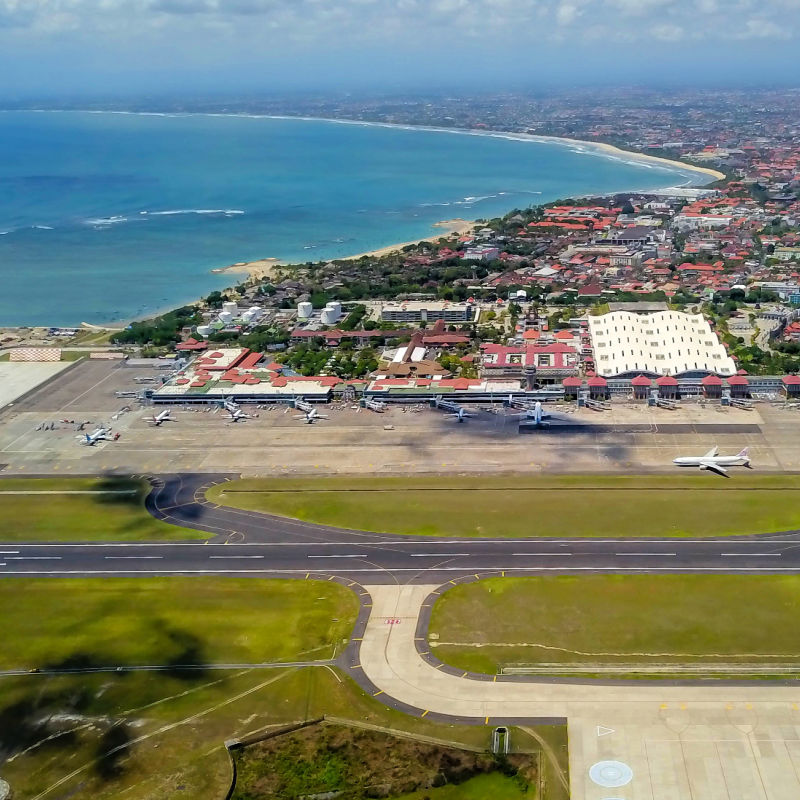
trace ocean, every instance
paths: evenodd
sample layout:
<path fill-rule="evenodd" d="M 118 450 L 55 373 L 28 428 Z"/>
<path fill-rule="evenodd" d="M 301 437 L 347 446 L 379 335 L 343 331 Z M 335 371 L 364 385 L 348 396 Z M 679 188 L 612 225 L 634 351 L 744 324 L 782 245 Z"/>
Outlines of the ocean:
<path fill-rule="evenodd" d="M 33 111 L 0 113 L 0 326 L 110 323 L 142 317 L 238 282 L 244 276 L 209 272 L 234 263 L 272 257 L 295 262 L 331 259 L 437 234 L 434 222 L 455 218 L 487 218 L 556 198 L 674 186 L 704 179 L 696 173 L 606 155 L 575 145 L 377 125 L 235 115 L 177 115 Z"/>

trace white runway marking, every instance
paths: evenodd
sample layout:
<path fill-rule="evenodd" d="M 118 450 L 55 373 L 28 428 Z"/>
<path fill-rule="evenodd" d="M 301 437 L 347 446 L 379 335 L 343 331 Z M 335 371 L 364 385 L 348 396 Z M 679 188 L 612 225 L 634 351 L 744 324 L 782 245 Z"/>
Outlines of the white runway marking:
<path fill-rule="evenodd" d="M 228 556 L 224 555 L 212 555 L 208 558 L 215 559 L 262 559 L 265 557 L 262 555 L 232 555 Z"/>
<path fill-rule="evenodd" d="M 367 558 L 367 554 L 331 554 L 329 555 L 307 555 L 307 558 Z"/>
<path fill-rule="evenodd" d="M 421 553 L 417 554 L 410 554 L 410 557 L 466 557 L 470 555 L 469 553 Z"/>
<path fill-rule="evenodd" d="M 9 560 L 61 560 L 61 557 L 57 556 L 11 556 L 6 559 Z"/>
<path fill-rule="evenodd" d="M 615 553 L 615 556 L 675 556 L 678 554 L 674 552 L 667 553 L 667 552 L 622 552 L 618 553 Z"/>
<path fill-rule="evenodd" d="M 512 556 L 533 556 L 537 557 L 544 556 L 554 556 L 558 557 L 567 556 L 572 556 L 574 553 L 566 552 L 521 552 L 517 553 L 512 553 Z"/>

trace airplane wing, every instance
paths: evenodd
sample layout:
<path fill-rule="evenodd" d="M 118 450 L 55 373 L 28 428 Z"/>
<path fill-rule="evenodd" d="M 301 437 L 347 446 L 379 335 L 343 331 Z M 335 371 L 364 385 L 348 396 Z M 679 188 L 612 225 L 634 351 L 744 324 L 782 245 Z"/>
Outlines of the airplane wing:
<path fill-rule="evenodd" d="M 707 453 L 701 458 L 708 459 L 716 457 L 719 453 L 719 449 L 718 446 L 715 446 Z"/>
<path fill-rule="evenodd" d="M 709 461 L 701 461 L 698 467 L 702 470 L 708 470 L 716 473 L 722 476 L 728 477 L 728 470 L 719 465 Z"/>

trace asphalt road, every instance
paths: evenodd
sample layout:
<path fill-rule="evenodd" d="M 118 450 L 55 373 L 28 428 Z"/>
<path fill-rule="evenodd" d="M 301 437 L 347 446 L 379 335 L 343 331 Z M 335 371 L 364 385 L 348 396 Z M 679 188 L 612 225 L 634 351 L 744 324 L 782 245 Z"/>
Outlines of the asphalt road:
<path fill-rule="evenodd" d="M 326 577 L 334 575 L 363 584 L 402 583 L 444 583 L 462 576 L 495 574 L 516 575 L 610 573 L 788 573 L 800 571 L 800 531 L 745 537 L 710 539 L 453 539 L 405 536 L 345 530 L 210 504 L 202 497 L 206 487 L 227 476 L 185 475 L 159 477 L 147 502 L 148 511 L 169 523 L 214 533 L 210 542 L 129 543 L 0 544 L 0 576 L 223 575 L 246 577 Z"/>

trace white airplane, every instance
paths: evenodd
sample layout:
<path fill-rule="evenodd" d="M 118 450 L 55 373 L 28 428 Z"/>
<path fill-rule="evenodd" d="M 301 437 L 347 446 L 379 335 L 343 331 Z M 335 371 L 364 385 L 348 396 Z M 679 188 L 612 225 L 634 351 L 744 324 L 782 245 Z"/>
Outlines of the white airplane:
<path fill-rule="evenodd" d="M 467 418 L 473 417 L 475 415 L 468 412 L 460 405 L 452 401 L 445 400 L 440 397 L 435 397 L 431 404 L 436 408 L 448 412 L 444 415 L 449 418 L 455 418 L 460 423 L 465 422 Z"/>
<path fill-rule="evenodd" d="M 105 440 L 111 440 L 110 429 L 100 427 L 91 433 L 92 434 L 87 433 L 80 436 L 76 437 L 81 444 L 88 446 L 94 446 L 97 442 Z"/>
<path fill-rule="evenodd" d="M 153 426 L 159 426 L 165 422 L 170 422 L 174 421 L 170 415 L 170 410 L 166 409 L 158 414 L 151 417 L 145 417 L 144 419 Z"/>
<path fill-rule="evenodd" d="M 708 470 L 727 477 L 729 472 L 725 467 L 742 466 L 750 468 L 749 448 L 745 448 L 735 455 L 725 456 L 720 456 L 718 447 L 714 446 L 706 455 L 698 457 L 687 456 L 675 458 L 672 462 L 678 466 L 690 466 L 697 467 L 702 470 Z"/>
<path fill-rule="evenodd" d="M 384 402 L 366 398 L 363 403 L 365 409 L 373 411 L 377 413 L 382 413 L 387 409 L 387 404 Z"/>
<path fill-rule="evenodd" d="M 309 403 L 301 399 L 293 398 L 290 402 L 288 407 L 284 413 L 288 412 L 288 410 L 293 409 L 301 411 L 306 414 L 310 413 L 313 409 L 313 406 Z"/>
<path fill-rule="evenodd" d="M 328 419 L 328 415 L 323 415 L 318 413 L 315 408 L 309 408 L 311 409 L 301 416 L 295 416 L 294 419 L 303 421 L 308 424 L 312 424 L 319 420 L 324 420 Z"/>
<path fill-rule="evenodd" d="M 523 414 L 519 415 L 520 421 L 534 424 L 538 428 L 544 428 L 549 427 L 549 422 L 547 422 L 551 415 L 543 410 L 541 401 L 536 401 L 533 407 L 528 406 L 525 410 Z"/>
<path fill-rule="evenodd" d="M 230 416 L 225 421 L 229 423 L 235 423 L 249 419 L 253 418 L 252 416 L 242 412 L 240 408 L 237 406 L 232 409 L 227 409 Z"/>

